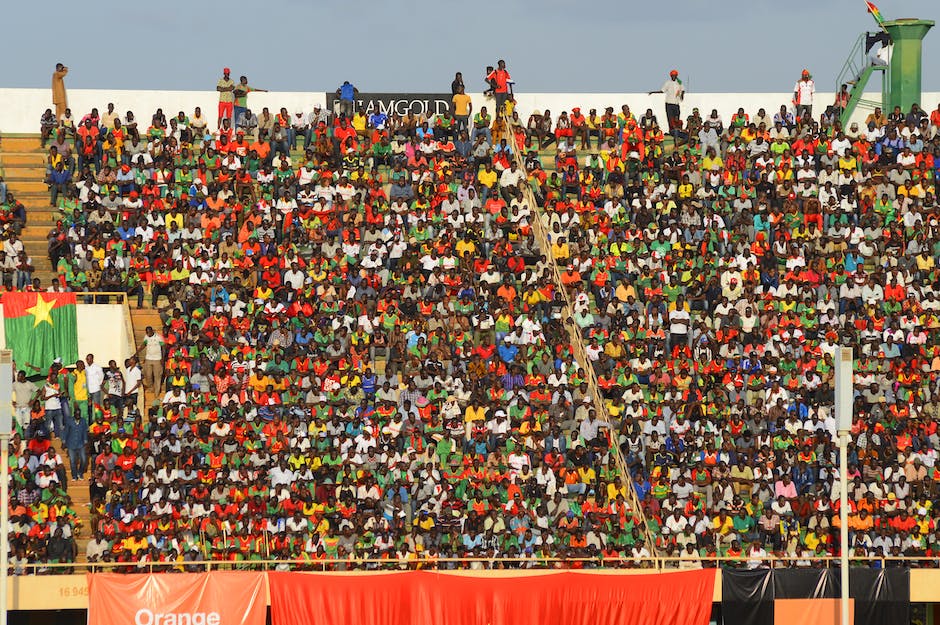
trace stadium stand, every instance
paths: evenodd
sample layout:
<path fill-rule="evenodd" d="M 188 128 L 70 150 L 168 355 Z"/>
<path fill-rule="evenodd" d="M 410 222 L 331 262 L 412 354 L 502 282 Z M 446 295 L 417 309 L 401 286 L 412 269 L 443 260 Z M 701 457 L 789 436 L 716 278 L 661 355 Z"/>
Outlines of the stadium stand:
<path fill-rule="evenodd" d="M 80 405 L 87 371 L 53 370 L 44 384 L 56 384 L 88 420 L 59 436 L 88 436 L 86 477 L 55 452 L 42 403 L 32 406 L 14 447 L 14 570 L 59 572 L 41 565 L 86 559 L 130 571 L 160 563 L 182 571 L 205 559 L 250 564 L 278 559 L 287 568 L 455 567 L 472 565 L 531 567 L 646 566 L 655 555 L 678 567 L 722 566 L 809 566 L 837 552 L 839 490 L 832 387 L 833 353 L 839 344 L 855 348 L 857 389 L 849 466 L 851 556 L 884 567 L 898 562 L 879 557 L 910 556 L 921 566 L 937 566 L 938 477 L 938 214 L 935 192 L 940 111 L 869 115 L 863 127 L 842 128 L 829 110 L 818 119 L 740 110 L 730 121 L 694 112 L 672 128 L 661 128 L 652 110 L 636 118 L 626 105 L 595 111 L 534 112 L 523 122 L 510 97 L 503 115 L 423 119 L 358 112 L 349 120 L 321 109 L 237 120 L 214 132 L 198 114 L 84 112 L 81 119 L 43 117 L 42 159 L 24 156 L 23 174 L 48 187 L 48 208 L 29 210 L 6 192 L 2 264 L 5 287 L 123 293 L 154 320 L 128 369 L 102 372 L 105 392 Z M 122 397 L 140 378 L 145 386 L 142 412 Z M 69 503 L 77 488 L 88 491 L 88 517 Z"/>

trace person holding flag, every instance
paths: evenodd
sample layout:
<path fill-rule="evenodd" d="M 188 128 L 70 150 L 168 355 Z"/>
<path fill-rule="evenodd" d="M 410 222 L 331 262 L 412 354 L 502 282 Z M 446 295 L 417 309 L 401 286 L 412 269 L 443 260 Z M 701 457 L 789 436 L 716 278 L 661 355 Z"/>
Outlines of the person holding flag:
<path fill-rule="evenodd" d="M 884 23 L 885 21 L 878 8 L 873 2 L 866 0 L 867 11 L 871 14 L 879 26 L 883 28 Z"/>
<path fill-rule="evenodd" d="M 669 74 L 669 78 L 658 91 L 650 91 L 648 95 L 660 93 L 664 94 L 667 121 L 670 133 L 675 137 L 677 132 L 682 127 L 680 104 L 684 98 L 685 92 L 685 88 L 682 82 L 679 78 L 678 70 L 672 69 Z"/>
<path fill-rule="evenodd" d="M 872 33 L 866 33 L 866 54 L 869 54 L 869 58 L 872 65 L 876 67 L 885 67 L 889 65 L 892 51 L 892 42 L 890 36 L 884 26 L 885 21 L 877 6 L 871 2 L 866 0 L 867 11 L 871 14 L 880 28 L 882 32 Z M 870 53 L 875 50 L 874 54 Z"/>

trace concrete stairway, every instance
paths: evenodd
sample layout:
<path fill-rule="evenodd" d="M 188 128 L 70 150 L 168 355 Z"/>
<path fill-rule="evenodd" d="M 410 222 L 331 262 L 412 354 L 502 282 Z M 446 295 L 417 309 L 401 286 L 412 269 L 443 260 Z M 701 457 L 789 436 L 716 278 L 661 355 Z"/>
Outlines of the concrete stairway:
<path fill-rule="evenodd" d="M 60 214 L 58 210 L 49 205 L 49 193 L 43 180 L 45 173 L 46 151 L 41 148 L 38 135 L 3 136 L 0 152 L 0 162 L 8 188 L 26 208 L 27 224 L 22 234 L 22 239 L 35 268 L 34 277 L 40 279 L 45 288 L 55 276 L 47 255 L 47 235 L 54 226 Z"/>
<path fill-rule="evenodd" d="M 89 476 L 92 471 L 88 470 L 84 479 L 79 481 L 71 480 L 71 474 L 68 484 L 68 493 L 72 500 L 72 507 L 81 523 L 80 529 L 75 536 L 75 541 L 78 549 L 77 562 L 86 562 L 86 547 L 93 533 L 90 510 Z M 63 450 L 62 454 L 68 468 L 67 453 Z"/>
<path fill-rule="evenodd" d="M 134 334 L 134 343 L 136 348 L 141 347 L 145 333 L 146 327 L 151 326 L 159 333 L 162 333 L 163 325 L 160 315 L 157 309 L 149 308 L 149 298 L 145 298 L 145 308 L 137 309 L 134 304 L 130 306 L 131 317 Z M 145 389 L 143 395 L 143 402 L 142 413 L 151 406 L 154 401 L 162 398 L 162 394 L 155 394 L 152 389 Z"/>

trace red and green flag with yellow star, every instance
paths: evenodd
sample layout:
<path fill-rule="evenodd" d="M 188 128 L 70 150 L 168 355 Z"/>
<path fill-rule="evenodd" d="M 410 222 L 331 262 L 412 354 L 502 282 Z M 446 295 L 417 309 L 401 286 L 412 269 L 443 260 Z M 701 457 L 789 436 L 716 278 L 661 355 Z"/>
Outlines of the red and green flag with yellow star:
<path fill-rule="evenodd" d="M 3 294 L 2 299 L 6 347 L 13 351 L 13 358 L 18 368 L 22 369 L 28 364 L 45 370 L 50 367 L 55 358 L 61 358 L 63 363 L 70 364 L 75 362 L 78 358 L 76 308 L 76 293 L 26 292 L 8 292 Z"/>

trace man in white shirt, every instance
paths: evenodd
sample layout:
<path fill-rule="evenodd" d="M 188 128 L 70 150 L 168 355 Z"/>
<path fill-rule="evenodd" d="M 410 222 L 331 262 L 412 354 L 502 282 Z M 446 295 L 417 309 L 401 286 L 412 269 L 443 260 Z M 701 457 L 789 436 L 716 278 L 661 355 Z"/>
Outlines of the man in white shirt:
<path fill-rule="evenodd" d="M 100 365 L 95 364 L 93 354 L 86 355 L 86 382 L 89 395 L 89 399 L 93 404 L 100 404 L 102 399 L 102 387 L 104 380 L 104 372 Z"/>
<path fill-rule="evenodd" d="M 145 331 L 145 336 L 141 346 L 138 350 L 138 355 L 142 350 L 144 353 L 144 358 L 142 370 L 144 386 L 149 389 L 154 393 L 158 393 L 162 384 L 163 370 L 162 364 L 164 339 L 154 331 L 153 327 L 148 326 Z"/>
<path fill-rule="evenodd" d="M 125 371 L 123 376 L 125 388 L 124 389 L 124 404 L 128 409 L 137 408 L 138 402 L 138 396 L 142 382 L 142 372 L 137 357 L 133 356 L 125 361 Z"/>
<path fill-rule="evenodd" d="M 660 93 L 664 94 L 666 113 L 669 132 L 681 127 L 681 117 L 680 104 L 684 97 L 685 90 L 681 80 L 678 79 L 678 70 L 672 70 L 669 75 L 669 79 L 663 84 L 662 88 L 658 91 L 649 92 L 649 95 Z"/>
<path fill-rule="evenodd" d="M 685 303 L 683 297 L 679 296 L 675 305 L 675 309 L 671 310 L 668 315 L 669 325 L 669 344 L 670 348 L 680 345 L 685 346 L 688 342 L 688 335 L 691 324 L 691 319 L 690 314 L 685 308 Z"/>
<path fill-rule="evenodd" d="M 516 162 L 512 161 L 509 168 L 504 170 L 500 176 L 499 183 L 500 187 L 503 192 L 504 198 L 508 198 L 508 189 L 513 189 L 517 188 L 520 181 L 525 179 L 525 173 L 518 169 Z"/>
<path fill-rule="evenodd" d="M 306 276 L 304 272 L 299 269 L 298 263 L 295 260 L 291 265 L 290 269 L 285 272 L 284 279 L 285 285 L 296 292 L 303 288 Z"/>
<path fill-rule="evenodd" d="M 795 84 L 794 91 L 793 102 L 796 109 L 796 114 L 798 119 L 802 119 L 806 116 L 812 117 L 812 112 L 813 100 L 815 92 L 815 84 L 809 71 L 805 69 L 802 72 L 801 79 Z"/>

